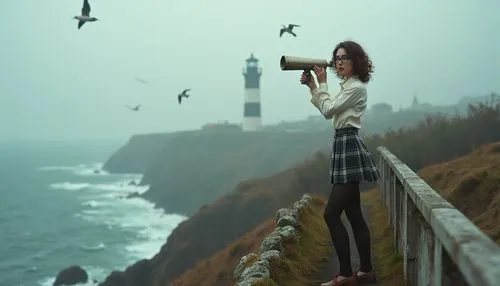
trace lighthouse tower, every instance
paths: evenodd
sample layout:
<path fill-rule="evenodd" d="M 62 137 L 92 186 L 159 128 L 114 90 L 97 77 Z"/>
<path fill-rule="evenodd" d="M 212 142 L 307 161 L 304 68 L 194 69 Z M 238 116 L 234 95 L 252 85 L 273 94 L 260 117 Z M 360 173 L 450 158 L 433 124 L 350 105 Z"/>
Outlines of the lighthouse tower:
<path fill-rule="evenodd" d="M 242 131 L 256 131 L 260 130 L 262 125 L 261 120 L 260 92 L 260 77 L 263 71 L 258 66 L 258 61 L 252 53 L 250 57 L 246 61 L 246 68 L 243 69 L 243 75 L 245 79 L 245 86 L 244 109 L 244 116 L 243 120 Z"/>

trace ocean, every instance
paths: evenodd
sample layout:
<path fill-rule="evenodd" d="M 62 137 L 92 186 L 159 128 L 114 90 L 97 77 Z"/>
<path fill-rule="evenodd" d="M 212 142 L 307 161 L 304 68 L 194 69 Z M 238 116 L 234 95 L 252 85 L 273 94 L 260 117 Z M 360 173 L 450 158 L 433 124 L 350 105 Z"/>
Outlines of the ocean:
<path fill-rule="evenodd" d="M 127 195 L 134 192 L 142 193 L 147 190 L 147 186 L 128 185 L 131 181 L 140 182 L 141 174 L 111 175 L 101 170 L 103 163 L 119 145 L 91 143 L 86 144 L 72 143 L 0 143 L 0 286 L 51 286 L 59 271 L 72 265 L 80 265 L 89 273 L 90 281 L 94 279 L 101 281 L 113 270 L 121 270 L 138 260 L 151 257 L 156 254 L 171 232 L 186 217 L 174 214 L 166 214 L 160 209 L 155 209 L 151 203 L 139 198 L 126 199 Z M 93 170 L 100 170 L 98 175 Z"/>

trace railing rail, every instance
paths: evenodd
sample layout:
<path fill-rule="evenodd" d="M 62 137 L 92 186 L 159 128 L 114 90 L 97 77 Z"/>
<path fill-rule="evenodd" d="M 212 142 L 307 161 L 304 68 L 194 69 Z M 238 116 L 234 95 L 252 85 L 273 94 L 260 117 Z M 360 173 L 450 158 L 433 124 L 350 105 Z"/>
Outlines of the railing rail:
<path fill-rule="evenodd" d="M 394 228 L 395 251 L 402 255 L 404 260 L 404 277 L 412 285 L 431 285 L 435 286 L 448 285 L 495 286 L 500 284 L 500 247 L 485 234 L 461 212 L 443 198 L 405 164 L 384 147 L 377 148 L 381 177 L 379 181 L 379 187 L 383 201 L 388 210 L 389 216 L 389 222 Z"/>

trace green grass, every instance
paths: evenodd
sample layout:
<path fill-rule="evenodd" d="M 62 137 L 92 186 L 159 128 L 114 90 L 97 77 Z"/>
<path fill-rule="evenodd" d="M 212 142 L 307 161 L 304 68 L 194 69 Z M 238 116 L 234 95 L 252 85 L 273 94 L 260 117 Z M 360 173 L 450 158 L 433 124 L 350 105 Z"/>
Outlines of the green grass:
<path fill-rule="evenodd" d="M 253 283 L 253 286 L 279 286 L 279 284 L 278 284 L 271 279 L 267 278 L 266 279 L 260 280 L 256 282 Z"/>
<path fill-rule="evenodd" d="M 325 260 L 327 260 L 331 245 L 328 230 L 323 218 L 323 212 L 325 205 L 324 199 L 313 195 L 312 203 L 307 207 L 301 210 L 298 230 L 302 237 L 297 241 L 285 241 L 283 244 L 282 258 L 270 262 L 271 281 L 257 283 L 253 285 L 276 285 L 299 286 L 316 285 L 311 279 L 321 268 Z M 277 284 L 261 284 L 264 283 L 271 283 L 273 282 Z"/>
<path fill-rule="evenodd" d="M 371 235 L 374 257 L 373 257 L 376 270 L 380 285 L 405 286 L 408 284 L 404 281 L 403 268 L 403 258 L 394 252 L 393 229 L 388 223 L 388 218 L 387 211 L 380 198 L 380 193 L 377 188 L 370 191 L 363 193 L 361 197 L 362 203 L 366 206 L 369 213 L 369 224 Z"/>

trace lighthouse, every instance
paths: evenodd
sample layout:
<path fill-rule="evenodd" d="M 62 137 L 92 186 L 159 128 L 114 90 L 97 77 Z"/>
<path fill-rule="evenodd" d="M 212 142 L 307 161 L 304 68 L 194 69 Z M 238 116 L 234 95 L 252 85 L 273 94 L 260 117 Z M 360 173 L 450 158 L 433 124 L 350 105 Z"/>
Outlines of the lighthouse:
<path fill-rule="evenodd" d="M 256 131 L 260 130 L 262 126 L 261 119 L 260 91 L 260 77 L 262 73 L 262 69 L 258 67 L 258 61 L 252 53 L 250 57 L 246 61 L 246 66 L 243 70 L 243 74 L 245 82 L 244 107 L 244 115 L 242 127 L 242 131 Z"/>

